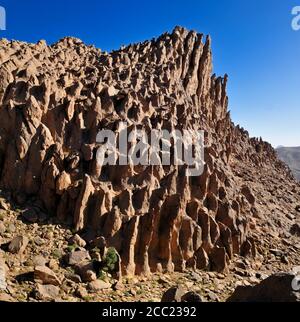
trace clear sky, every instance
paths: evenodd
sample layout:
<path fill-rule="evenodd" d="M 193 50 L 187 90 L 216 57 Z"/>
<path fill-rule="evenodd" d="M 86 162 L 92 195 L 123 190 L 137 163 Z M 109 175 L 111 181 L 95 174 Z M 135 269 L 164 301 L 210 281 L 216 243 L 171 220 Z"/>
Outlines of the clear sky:
<path fill-rule="evenodd" d="M 88 0 L 82 1 L 60 0 L 0 0 L 0 6 L 6 7 L 7 21 L 7 31 L 0 31 L 0 37 L 34 42 L 44 38 L 48 43 L 52 43 L 65 36 L 72 36 L 80 38 L 85 42 L 105 50 L 117 49 L 121 45 L 149 39 L 166 31 L 171 31 L 177 24 L 212 36 L 215 73 L 219 75 L 228 73 L 230 78 L 229 87 L 230 108 L 233 120 L 247 129 L 252 136 L 261 136 L 274 145 L 300 146 L 300 31 L 294 31 L 291 27 L 292 16 L 291 11 L 294 6 L 300 6 L 300 0 L 149 0 Z"/>

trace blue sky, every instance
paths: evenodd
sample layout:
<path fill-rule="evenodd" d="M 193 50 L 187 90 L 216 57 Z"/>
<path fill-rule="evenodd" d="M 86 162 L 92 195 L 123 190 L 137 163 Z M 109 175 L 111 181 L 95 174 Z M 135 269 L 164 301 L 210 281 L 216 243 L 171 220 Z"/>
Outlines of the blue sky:
<path fill-rule="evenodd" d="M 274 145 L 300 146 L 300 31 L 294 31 L 291 27 L 292 16 L 291 11 L 294 6 L 300 6 L 300 0 L 175 0 L 171 1 L 161 0 L 144 1 L 140 0 L 115 1 L 89 0 L 82 1 L 60 0 L 45 1 L 29 0 L 0 0 L 0 6 L 6 7 L 7 21 L 7 31 L 0 31 L 0 37 L 34 42 L 44 38 L 48 43 L 52 43 L 65 36 L 76 36 L 88 44 L 92 44 L 104 50 L 117 49 L 120 45 L 149 39 L 166 31 L 171 31 L 177 24 L 212 36 L 215 73 L 221 75 L 229 73 L 229 92 L 231 114 L 234 121 L 247 129 L 252 136 L 261 136 Z"/>

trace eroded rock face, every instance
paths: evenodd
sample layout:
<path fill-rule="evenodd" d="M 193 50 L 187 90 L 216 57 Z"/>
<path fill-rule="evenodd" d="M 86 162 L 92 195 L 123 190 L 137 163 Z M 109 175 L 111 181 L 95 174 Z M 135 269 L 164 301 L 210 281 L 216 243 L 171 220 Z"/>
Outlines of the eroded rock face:
<path fill-rule="evenodd" d="M 228 300 L 228 302 L 300 302 L 300 295 L 299 291 L 300 287 L 300 277 L 295 274 L 291 273 L 279 273 L 271 276 L 263 281 L 259 284 L 255 286 L 241 287 L 243 286 L 238 287 L 232 296 Z"/>
<path fill-rule="evenodd" d="M 34 206 L 36 218 L 43 209 L 63 222 L 72 223 L 76 232 L 87 233 L 86 241 L 92 244 L 100 240 L 108 247 L 115 247 L 121 257 L 122 270 L 126 274 L 148 274 L 152 271 L 163 271 L 184 270 L 187 266 L 223 271 L 234 254 L 255 255 L 255 241 L 251 238 L 250 217 L 259 216 L 255 195 L 250 187 L 242 183 L 235 168 L 238 161 L 258 168 L 268 164 L 284 175 L 289 175 L 269 144 L 257 139 L 250 139 L 246 131 L 232 124 L 228 110 L 228 98 L 226 93 L 227 75 L 220 77 L 212 76 L 212 64 L 211 41 L 208 36 L 203 43 L 203 35 L 177 27 L 172 33 L 163 35 L 157 39 L 130 46 L 109 54 L 84 44 L 78 39 L 66 38 L 51 46 L 41 42 L 34 44 L 0 40 L 0 187 L 11 192 L 18 202 Z M 201 176 L 187 178 L 184 166 L 99 166 L 96 161 L 97 148 L 96 136 L 100 129 L 113 129 L 118 135 L 121 130 L 118 126 L 120 121 L 127 122 L 128 129 L 182 129 L 205 130 L 205 169 Z"/>

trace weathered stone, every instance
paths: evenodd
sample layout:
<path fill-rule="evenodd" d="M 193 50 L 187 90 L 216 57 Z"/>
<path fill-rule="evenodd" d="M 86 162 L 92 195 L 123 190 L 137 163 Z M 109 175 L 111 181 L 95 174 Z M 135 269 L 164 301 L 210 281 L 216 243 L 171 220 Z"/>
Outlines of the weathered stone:
<path fill-rule="evenodd" d="M 37 257 L 36 255 L 33 259 L 33 265 L 36 266 L 45 266 L 47 263 L 49 261 L 42 256 L 38 255 Z"/>
<path fill-rule="evenodd" d="M 34 278 L 38 283 L 45 284 L 50 284 L 55 286 L 59 286 L 61 283 L 61 281 L 60 280 L 52 270 L 45 266 L 36 266 L 34 272 Z"/>
<path fill-rule="evenodd" d="M 88 262 L 84 263 L 84 262 L 74 266 L 75 272 L 80 275 L 81 278 L 83 282 L 90 282 L 96 280 L 97 278 L 96 272 L 94 271 L 94 267 L 92 262 Z"/>
<path fill-rule="evenodd" d="M 209 256 L 212 264 L 212 269 L 218 272 L 223 272 L 227 270 L 228 256 L 226 253 L 226 252 L 225 248 L 223 248 L 215 247 L 211 252 Z"/>
<path fill-rule="evenodd" d="M 79 264 L 85 261 L 90 260 L 91 260 L 91 258 L 88 251 L 84 250 L 80 250 L 78 251 L 74 251 L 69 254 L 68 259 L 68 264 L 72 266 L 78 264 Z"/>
<path fill-rule="evenodd" d="M 203 248 L 199 248 L 195 254 L 196 262 L 196 267 L 199 269 L 204 269 L 208 268 L 209 264 L 209 258 L 207 254 Z"/>
<path fill-rule="evenodd" d="M 80 286 L 78 286 L 75 292 L 75 295 L 82 299 L 86 299 L 88 297 L 88 293 L 87 291 L 84 287 Z"/>
<path fill-rule="evenodd" d="M 76 283 L 81 283 L 82 281 L 81 277 L 79 275 L 75 274 L 68 274 L 67 273 L 66 278 Z"/>
<path fill-rule="evenodd" d="M 283 273 L 279 273 L 269 277 L 256 286 L 249 286 L 245 287 L 241 286 L 237 288 L 233 294 L 228 300 L 228 302 L 300 302 L 300 295 L 299 291 L 300 287 L 300 281 L 299 276 L 292 274 Z"/>
<path fill-rule="evenodd" d="M 0 235 L 2 235 L 6 232 L 6 228 L 4 224 L 5 223 L 0 222 Z"/>
<path fill-rule="evenodd" d="M 54 300 L 58 299 L 60 290 L 59 287 L 52 285 L 45 285 L 37 284 L 35 291 L 35 295 L 36 299 L 44 301 L 50 300 Z"/>
<path fill-rule="evenodd" d="M 23 236 L 17 236 L 11 241 L 8 247 L 8 249 L 11 253 L 16 254 L 20 254 L 24 253 L 25 250 L 27 246 L 29 241 L 27 237 Z"/>
<path fill-rule="evenodd" d="M 181 301 L 184 302 L 189 302 L 193 303 L 200 302 L 204 302 L 200 295 L 196 294 L 198 293 L 193 292 L 190 292 L 186 293 L 186 294 L 182 296 Z"/>
<path fill-rule="evenodd" d="M 111 288 L 111 284 L 108 283 L 98 279 L 94 281 L 93 281 L 88 284 L 88 290 L 91 292 L 95 293 L 105 289 L 109 289 Z"/>
<path fill-rule="evenodd" d="M 16 302 L 16 301 L 13 297 L 8 294 L 4 293 L 0 293 L 0 303 L 3 302 Z"/>
<path fill-rule="evenodd" d="M 71 179 L 69 174 L 64 171 L 59 177 L 57 180 L 56 185 L 56 190 L 57 194 L 62 195 L 64 191 L 68 189 L 68 188 L 71 184 Z"/>
<path fill-rule="evenodd" d="M 83 248 L 86 246 L 86 241 L 83 239 L 77 234 L 73 235 L 69 241 L 69 244 L 72 245 L 76 245 Z"/>
<path fill-rule="evenodd" d="M 6 201 L 0 198 L 0 209 L 7 211 L 11 208 L 10 207 L 9 204 L 5 202 Z"/>
<path fill-rule="evenodd" d="M 251 191 L 250 187 L 247 186 L 243 186 L 241 192 L 246 198 L 248 202 L 252 205 L 256 204 L 255 203 L 255 198 Z"/>
<path fill-rule="evenodd" d="M 185 293 L 183 288 L 180 284 L 178 287 L 173 287 L 166 291 L 163 295 L 161 302 L 181 302 L 183 297 Z"/>

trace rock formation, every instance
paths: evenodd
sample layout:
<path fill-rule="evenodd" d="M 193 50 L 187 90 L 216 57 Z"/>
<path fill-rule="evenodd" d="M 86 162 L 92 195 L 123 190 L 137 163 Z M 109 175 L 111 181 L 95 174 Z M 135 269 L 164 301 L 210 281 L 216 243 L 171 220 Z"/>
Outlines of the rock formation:
<path fill-rule="evenodd" d="M 300 295 L 299 291 L 300 287 L 300 276 L 292 273 L 279 273 L 271 276 L 259 284 L 255 286 L 242 287 L 238 287 L 232 296 L 228 300 L 228 302 L 300 302 Z"/>
<path fill-rule="evenodd" d="M 147 274 L 158 271 L 181 271 L 188 267 L 226 272 L 227 264 L 234 255 L 255 256 L 259 239 L 256 229 L 256 220 L 263 220 L 275 208 L 269 202 L 269 194 L 275 196 L 280 180 L 286 190 L 296 186 L 288 170 L 277 158 L 272 146 L 259 139 L 249 138 L 247 131 L 233 124 L 230 117 L 226 88 L 228 77 L 213 76 L 211 39 L 195 32 L 176 27 L 173 32 L 164 34 L 157 39 L 129 46 L 110 53 L 103 52 L 74 38 L 65 38 L 50 47 L 43 40 L 36 44 L 0 40 L 0 188 L 11 193 L 12 197 L 23 207 L 28 217 L 37 222 L 46 212 L 62 223 L 72 224 L 75 231 L 91 246 L 100 242 L 117 250 L 122 260 L 123 274 Z M 121 130 L 118 126 L 120 121 L 127 122 L 128 128 L 159 129 L 189 129 L 205 131 L 205 169 L 201 176 L 187 178 L 185 166 L 99 166 L 96 161 L 97 148 L 96 137 L 100 129 L 112 129 L 119 135 Z M 277 181 L 269 185 L 271 174 L 277 175 Z M 273 201 L 283 208 L 280 198 Z M 286 205 L 285 211 L 291 210 L 292 206 Z"/>

